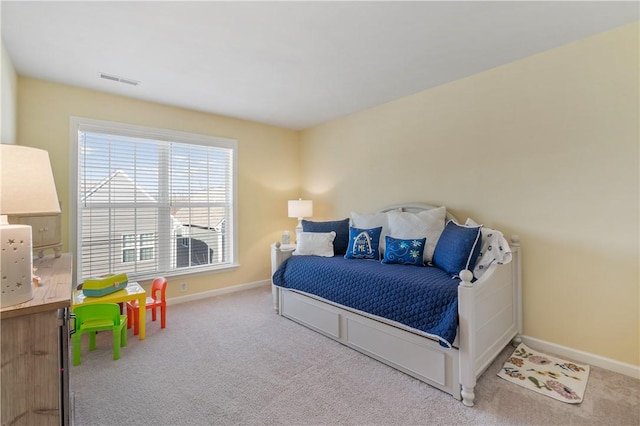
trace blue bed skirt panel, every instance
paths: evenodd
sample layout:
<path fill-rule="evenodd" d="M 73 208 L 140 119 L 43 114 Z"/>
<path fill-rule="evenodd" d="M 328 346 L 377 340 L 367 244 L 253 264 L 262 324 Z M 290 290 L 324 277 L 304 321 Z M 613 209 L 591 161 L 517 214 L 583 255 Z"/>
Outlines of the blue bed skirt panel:
<path fill-rule="evenodd" d="M 451 347 L 455 339 L 458 325 L 458 309 L 457 290 L 460 280 L 452 278 L 449 274 L 436 267 L 421 267 L 391 264 L 382 264 L 378 261 L 355 259 L 346 259 L 340 255 L 331 258 L 312 256 L 292 256 L 280 265 L 272 277 L 276 286 L 304 292 L 358 311 L 362 311 L 413 328 L 439 340 L 442 346 Z"/>

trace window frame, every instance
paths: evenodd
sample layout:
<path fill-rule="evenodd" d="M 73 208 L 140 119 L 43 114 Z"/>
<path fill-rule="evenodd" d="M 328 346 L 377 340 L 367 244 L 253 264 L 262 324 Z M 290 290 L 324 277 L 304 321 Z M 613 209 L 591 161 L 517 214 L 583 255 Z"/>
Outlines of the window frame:
<path fill-rule="evenodd" d="M 71 116 L 70 121 L 70 181 L 69 216 L 69 245 L 74 258 L 73 278 L 76 282 L 81 275 L 82 267 L 78 250 L 81 245 L 81 222 L 78 217 L 79 151 L 79 132 L 83 131 L 103 133 L 128 137 L 142 138 L 160 141 L 211 147 L 219 147 L 231 150 L 231 165 L 232 169 L 231 178 L 232 213 L 228 218 L 229 233 L 231 246 L 228 253 L 231 258 L 229 262 L 224 264 L 202 265 L 170 270 L 163 272 L 164 276 L 189 276 L 199 274 L 233 270 L 239 266 L 238 259 L 238 163 L 237 141 L 233 139 L 129 124 Z M 134 246 L 137 262 L 140 255 L 141 241 L 141 235 L 135 235 Z M 152 273 L 143 273 L 133 276 L 134 279 L 141 280 L 154 278 Z M 154 247 L 154 258 L 159 255 Z"/>

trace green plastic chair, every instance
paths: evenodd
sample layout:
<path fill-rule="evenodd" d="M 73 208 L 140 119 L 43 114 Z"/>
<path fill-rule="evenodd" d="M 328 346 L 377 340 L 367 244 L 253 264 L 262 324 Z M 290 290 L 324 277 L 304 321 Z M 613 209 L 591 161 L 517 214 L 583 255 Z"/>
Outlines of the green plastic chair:
<path fill-rule="evenodd" d="M 93 304 L 81 305 L 74 308 L 73 312 L 75 319 L 74 333 L 72 338 L 73 344 L 73 365 L 80 365 L 81 343 L 82 334 L 89 333 L 90 342 L 89 348 L 90 352 L 96 348 L 96 331 L 112 330 L 113 334 L 113 344 L 114 360 L 120 359 L 120 347 L 126 346 L 127 330 L 126 331 L 127 319 L 127 315 L 120 315 L 120 308 L 118 304 L 112 303 L 108 303 L 100 304 L 97 303 Z"/>

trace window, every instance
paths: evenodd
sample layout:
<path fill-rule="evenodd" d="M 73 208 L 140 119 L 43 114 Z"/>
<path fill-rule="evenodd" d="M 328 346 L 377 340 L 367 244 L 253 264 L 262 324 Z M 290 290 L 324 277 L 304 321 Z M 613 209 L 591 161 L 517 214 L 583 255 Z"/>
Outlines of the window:
<path fill-rule="evenodd" d="M 72 213 L 77 223 L 74 237 L 78 283 L 90 277 L 113 273 L 127 273 L 132 280 L 218 269 L 236 266 L 236 234 L 235 229 L 236 207 L 236 142 L 232 140 L 79 118 L 71 118 L 73 154 L 76 158 L 73 187 L 75 191 Z"/>
<path fill-rule="evenodd" d="M 135 239 L 136 236 L 132 234 L 122 236 L 122 263 L 131 262 L 135 262 L 136 258 Z"/>
<path fill-rule="evenodd" d="M 154 258 L 155 244 L 155 237 L 153 233 L 148 233 L 146 234 L 141 234 L 139 237 L 139 248 L 138 246 L 139 259 L 140 261 L 147 260 L 151 260 Z"/>
<path fill-rule="evenodd" d="M 155 233 L 148 233 L 139 235 L 131 234 L 122 235 L 122 262 L 134 262 L 137 260 L 143 261 L 144 260 L 153 260 L 155 251 Z"/>

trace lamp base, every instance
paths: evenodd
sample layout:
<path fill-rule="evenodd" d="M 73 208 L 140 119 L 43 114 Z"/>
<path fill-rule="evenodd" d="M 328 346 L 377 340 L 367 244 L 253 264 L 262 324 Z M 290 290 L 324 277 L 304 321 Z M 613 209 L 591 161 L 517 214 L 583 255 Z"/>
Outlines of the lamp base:
<path fill-rule="evenodd" d="M 18 225 L 0 224 L 0 266 L 0 275 L 1 279 L 0 296 L 0 307 L 2 308 L 26 302 L 33 298 L 32 274 L 33 270 L 32 255 L 32 230 L 31 226 L 25 225 Z"/>
<path fill-rule="evenodd" d="M 300 234 L 303 232 L 302 221 L 303 217 L 299 217 L 298 219 L 298 223 L 295 229 L 296 238 L 296 242 L 297 244 L 300 238 Z"/>

